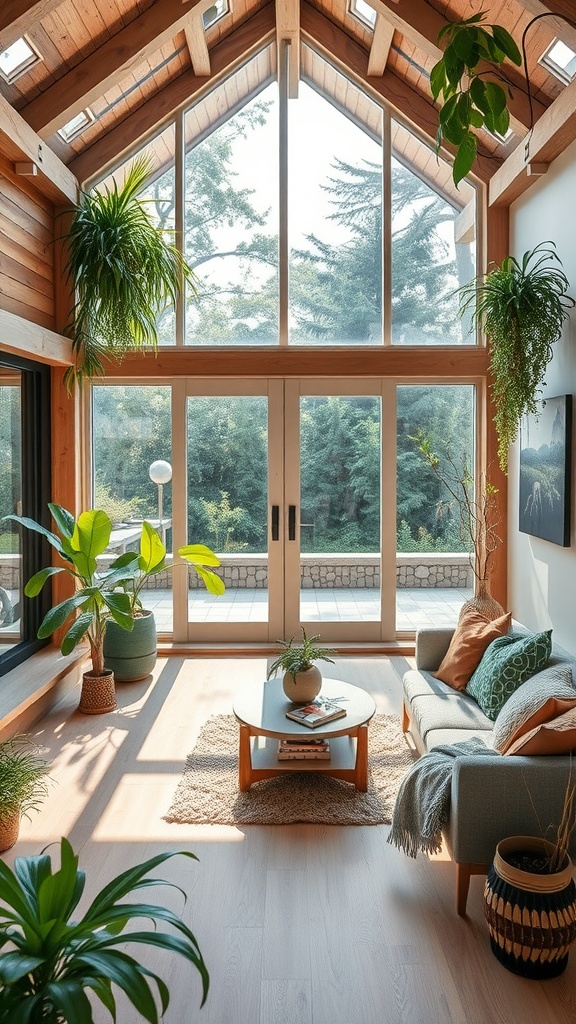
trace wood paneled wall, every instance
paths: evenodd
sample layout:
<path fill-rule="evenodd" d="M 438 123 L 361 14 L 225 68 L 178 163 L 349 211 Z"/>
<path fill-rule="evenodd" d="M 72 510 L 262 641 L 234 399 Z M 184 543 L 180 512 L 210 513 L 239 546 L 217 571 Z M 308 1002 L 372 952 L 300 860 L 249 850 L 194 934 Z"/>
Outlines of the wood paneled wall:
<path fill-rule="evenodd" d="M 0 308 L 7 310 L 43 327 L 54 329 L 54 261 L 53 242 L 55 230 L 53 205 L 33 186 L 34 179 L 15 175 L 12 165 L 0 160 Z"/>

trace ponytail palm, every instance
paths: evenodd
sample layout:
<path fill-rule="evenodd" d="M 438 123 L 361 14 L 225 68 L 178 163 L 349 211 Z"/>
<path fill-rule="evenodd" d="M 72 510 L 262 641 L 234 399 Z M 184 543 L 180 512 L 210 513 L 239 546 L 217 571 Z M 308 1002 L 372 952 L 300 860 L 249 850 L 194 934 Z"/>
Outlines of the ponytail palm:
<path fill-rule="evenodd" d="M 163 231 L 155 225 L 140 195 L 148 180 L 150 162 L 142 156 L 134 161 L 121 188 L 114 181 L 112 186 L 82 194 L 67 235 L 68 249 L 67 273 L 75 289 L 76 301 L 72 325 L 75 365 L 67 371 L 67 384 L 104 373 L 102 359 L 106 356 L 120 358 L 132 347 L 157 346 L 157 317 L 168 306 L 175 303 L 185 280 L 193 284 L 193 275 L 179 250 L 165 238 Z"/>

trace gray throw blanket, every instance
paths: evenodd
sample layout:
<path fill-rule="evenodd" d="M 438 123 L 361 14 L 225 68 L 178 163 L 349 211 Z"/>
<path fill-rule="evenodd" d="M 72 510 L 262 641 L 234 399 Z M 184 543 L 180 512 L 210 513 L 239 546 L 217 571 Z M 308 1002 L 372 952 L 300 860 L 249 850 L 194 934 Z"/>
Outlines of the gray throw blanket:
<path fill-rule="evenodd" d="M 440 745 L 416 761 L 403 779 L 396 799 L 390 833 L 387 842 L 401 849 L 408 855 L 415 858 L 418 852 L 431 853 L 440 852 L 442 841 L 442 829 L 448 820 L 450 809 L 452 771 L 455 759 L 465 755 L 484 755 L 502 757 L 498 752 L 488 747 L 478 737 L 448 745 Z"/>

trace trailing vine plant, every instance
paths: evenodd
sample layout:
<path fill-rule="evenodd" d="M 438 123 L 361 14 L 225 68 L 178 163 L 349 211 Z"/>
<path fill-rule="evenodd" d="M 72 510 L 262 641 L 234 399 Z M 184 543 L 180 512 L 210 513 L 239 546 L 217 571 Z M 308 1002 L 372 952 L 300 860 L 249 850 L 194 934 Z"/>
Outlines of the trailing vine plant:
<path fill-rule="evenodd" d="M 479 325 L 487 336 L 490 353 L 491 390 L 495 408 L 494 420 L 498 436 L 498 457 L 501 470 L 507 471 L 508 449 L 516 439 L 521 418 L 527 413 L 538 414 L 541 390 L 547 365 L 552 357 L 552 346 L 560 336 L 562 327 L 576 301 L 567 293 L 569 285 L 553 242 L 547 241 L 524 253 L 521 263 L 511 256 L 459 290 L 461 316 L 471 315 L 472 325 Z"/>

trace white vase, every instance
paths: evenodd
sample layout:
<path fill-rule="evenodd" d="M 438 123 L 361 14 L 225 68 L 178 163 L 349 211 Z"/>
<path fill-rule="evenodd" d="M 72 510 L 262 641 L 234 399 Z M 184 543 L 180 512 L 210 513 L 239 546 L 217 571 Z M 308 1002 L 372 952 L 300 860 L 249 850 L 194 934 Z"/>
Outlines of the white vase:
<path fill-rule="evenodd" d="M 312 665 L 309 669 L 299 672 L 294 675 L 288 672 L 284 674 L 283 681 L 283 688 L 285 693 L 289 700 L 295 703 L 305 704 L 315 699 L 320 692 L 322 684 L 322 676 L 320 671 L 316 666 Z"/>

